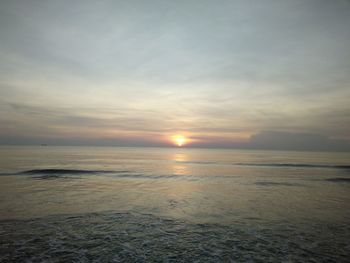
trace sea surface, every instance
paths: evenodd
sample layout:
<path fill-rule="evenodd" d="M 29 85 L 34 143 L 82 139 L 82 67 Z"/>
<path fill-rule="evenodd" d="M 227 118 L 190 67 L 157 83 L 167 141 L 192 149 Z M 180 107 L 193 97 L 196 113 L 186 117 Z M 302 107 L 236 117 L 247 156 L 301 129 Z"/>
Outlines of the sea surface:
<path fill-rule="evenodd" d="M 260 151 L 244 150 L 165 148 L 68 147 L 48 146 L 35 147 L 1 146 L 0 151 L 0 262 L 350 262 L 350 153 Z"/>

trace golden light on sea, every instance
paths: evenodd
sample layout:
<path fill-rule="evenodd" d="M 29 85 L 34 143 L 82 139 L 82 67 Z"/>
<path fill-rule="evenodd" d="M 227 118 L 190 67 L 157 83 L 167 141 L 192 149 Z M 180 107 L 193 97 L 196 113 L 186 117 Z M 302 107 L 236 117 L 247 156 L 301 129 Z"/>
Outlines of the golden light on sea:
<path fill-rule="evenodd" d="M 173 135 L 171 139 L 172 139 L 172 142 L 176 145 L 180 147 L 184 145 L 188 142 L 188 140 L 185 136 L 181 135 Z"/>

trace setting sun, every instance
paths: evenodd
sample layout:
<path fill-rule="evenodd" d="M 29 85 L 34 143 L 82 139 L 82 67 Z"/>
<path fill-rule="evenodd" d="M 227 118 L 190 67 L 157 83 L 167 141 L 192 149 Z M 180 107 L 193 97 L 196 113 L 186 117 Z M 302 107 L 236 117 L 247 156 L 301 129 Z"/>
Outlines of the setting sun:
<path fill-rule="evenodd" d="M 172 139 L 173 143 L 180 147 L 184 145 L 185 143 L 186 145 L 187 139 L 185 136 L 181 135 L 175 135 L 171 137 L 173 138 Z"/>

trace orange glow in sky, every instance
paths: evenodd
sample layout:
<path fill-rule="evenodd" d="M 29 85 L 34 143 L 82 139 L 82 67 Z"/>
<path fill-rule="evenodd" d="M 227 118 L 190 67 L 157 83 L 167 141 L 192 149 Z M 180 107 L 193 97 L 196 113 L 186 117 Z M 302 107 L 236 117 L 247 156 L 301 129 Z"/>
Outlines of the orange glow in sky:
<path fill-rule="evenodd" d="M 172 140 L 174 144 L 180 147 L 186 144 L 188 140 L 185 136 L 181 135 L 174 135 L 173 137 L 172 135 Z"/>

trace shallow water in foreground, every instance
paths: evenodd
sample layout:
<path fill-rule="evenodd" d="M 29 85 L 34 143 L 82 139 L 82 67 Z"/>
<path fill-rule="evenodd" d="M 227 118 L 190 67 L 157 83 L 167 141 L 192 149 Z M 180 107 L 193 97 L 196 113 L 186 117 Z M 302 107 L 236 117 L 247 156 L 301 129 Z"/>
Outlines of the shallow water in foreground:
<path fill-rule="evenodd" d="M 49 261 L 56 262 L 89 262 L 93 261 L 110 262 L 130 261 L 135 262 L 248 262 L 345 262 L 349 259 L 349 226 L 345 224 L 328 225 L 317 222 L 305 225 L 296 225 L 280 222 L 272 222 L 262 225 L 251 222 L 234 222 L 230 225 L 210 224 L 193 224 L 182 221 L 161 218 L 150 215 L 123 213 L 98 213 L 70 216 L 59 216 L 23 221 L 5 221 L 1 223 L 2 235 L 9 242 L 1 246 L 0 259 L 5 261 L 10 259 L 14 262 L 30 259 L 35 262 Z"/>
<path fill-rule="evenodd" d="M 46 147 L 0 147 L 0 262 L 92 262 L 294 262 L 350 262 L 350 178 L 349 153 L 328 153 L 182 149 L 132 148 Z"/>

